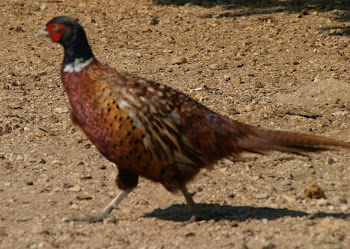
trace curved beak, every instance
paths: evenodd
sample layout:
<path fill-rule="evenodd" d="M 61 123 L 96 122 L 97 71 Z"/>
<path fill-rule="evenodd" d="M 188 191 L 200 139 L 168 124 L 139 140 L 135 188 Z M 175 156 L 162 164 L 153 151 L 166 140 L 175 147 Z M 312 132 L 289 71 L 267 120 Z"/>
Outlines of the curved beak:
<path fill-rule="evenodd" d="M 35 34 L 35 38 L 42 37 L 49 37 L 49 32 L 45 30 L 48 28 L 45 26 L 43 27 Z"/>

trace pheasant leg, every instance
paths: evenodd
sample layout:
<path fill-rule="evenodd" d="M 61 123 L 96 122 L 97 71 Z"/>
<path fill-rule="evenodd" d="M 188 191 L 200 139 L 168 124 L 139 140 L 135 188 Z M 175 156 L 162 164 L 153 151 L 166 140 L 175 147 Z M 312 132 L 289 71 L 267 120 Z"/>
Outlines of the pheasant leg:
<path fill-rule="evenodd" d="M 201 219 L 200 210 L 197 204 L 193 201 L 192 194 L 189 193 L 185 185 L 180 185 L 179 188 L 182 193 L 184 196 L 186 200 L 189 211 L 191 213 L 191 217 L 189 221 L 187 222 L 193 222 Z"/>
<path fill-rule="evenodd" d="M 110 218 L 114 221 L 116 221 L 115 216 L 111 215 L 111 211 L 118 208 L 118 204 L 133 190 L 131 189 L 127 189 L 125 190 L 121 190 L 115 198 L 99 213 L 95 215 L 92 215 L 84 217 L 68 217 L 63 219 L 63 221 L 67 222 L 72 221 L 86 221 L 90 223 L 101 222 L 106 218 Z"/>

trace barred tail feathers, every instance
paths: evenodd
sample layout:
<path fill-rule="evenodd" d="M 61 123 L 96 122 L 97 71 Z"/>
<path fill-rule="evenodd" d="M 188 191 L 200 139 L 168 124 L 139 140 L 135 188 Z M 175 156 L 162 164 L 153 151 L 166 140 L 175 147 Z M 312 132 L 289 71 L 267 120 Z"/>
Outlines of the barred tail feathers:
<path fill-rule="evenodd" d="M 305 134 L 294 132 L 282 131 L 265 129 L 261 128 L 253 127 L 252 126 L 253 132 L 246 136 L 241 138 L 237 141 L 240 148 L 244 151 L 260 152 L 273 150 L 277 151 L 286 152 L 298 153 L 309 152 L 315 152 L 319 151 L 328 150 L 338 147 L 350 149 L 350 143 L 348 143 L 329 138 L 312 135 Z"/>

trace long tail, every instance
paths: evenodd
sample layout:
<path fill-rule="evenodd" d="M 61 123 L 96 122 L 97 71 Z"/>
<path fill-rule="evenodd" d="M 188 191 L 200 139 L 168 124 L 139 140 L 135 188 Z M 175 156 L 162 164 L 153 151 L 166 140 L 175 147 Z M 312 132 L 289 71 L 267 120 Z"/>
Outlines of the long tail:
<path fill-rule="evenodd" d="M 310 152 L 314 152 L 332 149 L 339 147 L 350 149 L 350 143 L 348 143 L 329 138 L 312 135 L 302 134 L 302 133 L 272 130 L 255 127 L 251 127 L 253 132 L 247 136 L 242 138 L 237 141 L 240 148 L 244 151 L 248 151 L 260 153 L 264 151 L 273 150 L 277 151 L 297 153 Z"/>

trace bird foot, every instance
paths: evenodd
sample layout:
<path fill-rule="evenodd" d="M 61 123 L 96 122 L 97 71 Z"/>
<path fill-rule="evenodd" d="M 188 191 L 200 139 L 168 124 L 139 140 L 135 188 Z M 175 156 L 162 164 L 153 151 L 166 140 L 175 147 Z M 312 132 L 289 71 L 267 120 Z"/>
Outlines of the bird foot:
<path fill-rule="evenodd" d="M 64 222 L 77 221 L 82 222 L 80 221 L 91 223 L 104 222 L 105 220 L 114 223 L 118 222 L 117 221 L 115 217 L 109 213 L 104 212 L 100 212 L 99 214 L 82 217 L 67 217 L 63 219 Z"/>
<path fill-rule="evenodd" d="M 83 217 L 68 217 L 63 219 L 64 222 L 75 221 L 86 221 L 89 223 L 104 222 L 105 220 L 108 222 L 116 223 L 117 221 L 116 219 L 111 213 L 112 210 L 117 208 L 118 203 L 128 195 L 132 190 L 132 188 L 130 189 L 122 190 L 100 213 L 94 215 Z"/>
<path fill-rule="evenodd" d="M 197 222 L 203 219 L 201 217 L 199 214 L 192 214 L 189 220 L 183 222 L 182 225 L 183 226 L 185 226 L 192 223 Z"/>
<path fill-rule="evenodd" d="M 186 222 L 190 223 L 195 222 L 202 220 L 201 216 L 197 214 L 198 215 L 192 215 L 191 218 Z"/>

